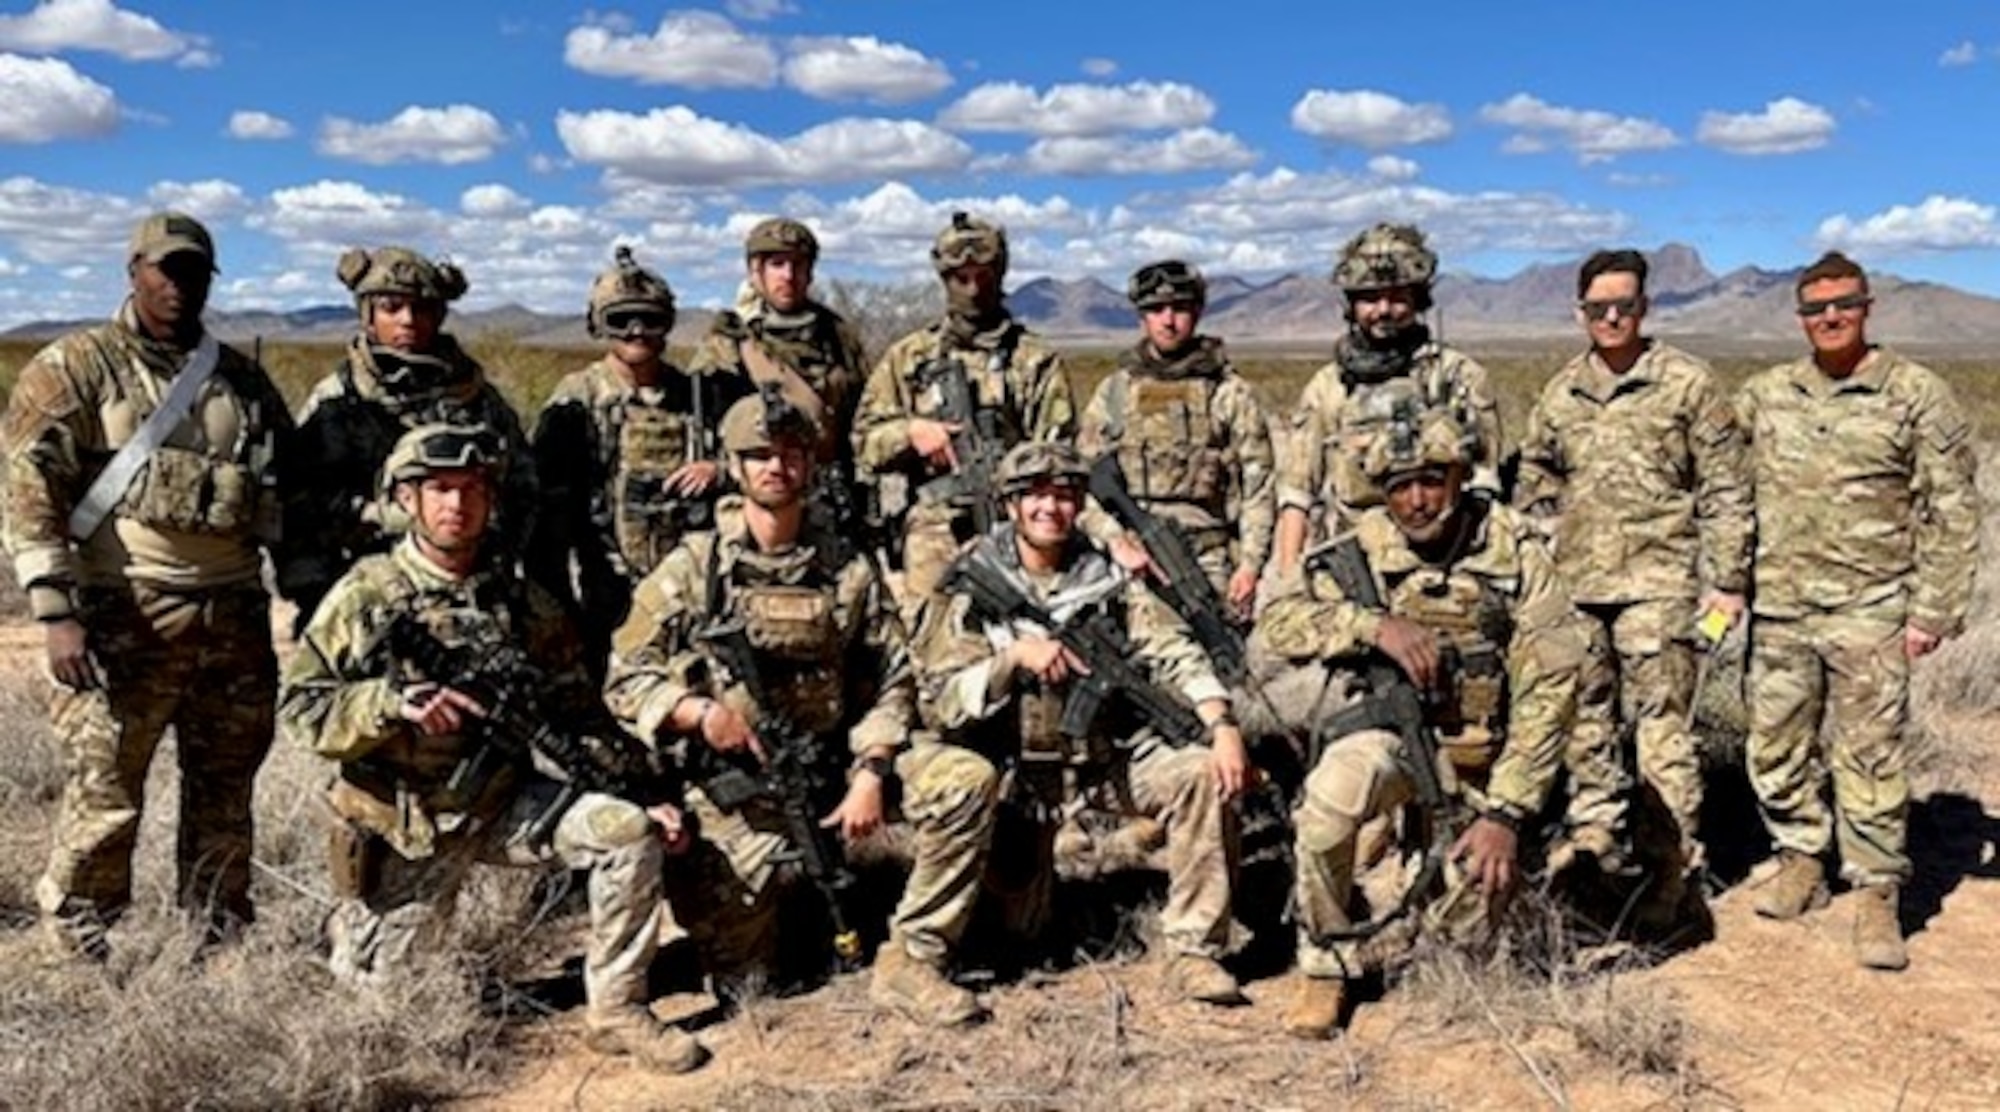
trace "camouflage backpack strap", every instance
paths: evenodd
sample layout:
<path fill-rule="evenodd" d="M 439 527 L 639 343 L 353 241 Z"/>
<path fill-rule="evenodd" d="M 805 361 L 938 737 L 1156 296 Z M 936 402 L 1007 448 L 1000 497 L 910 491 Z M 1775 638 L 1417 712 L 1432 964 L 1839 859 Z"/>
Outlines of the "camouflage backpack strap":
<path fill-rule="evenodd" d="M 824 402 L 812 385 L 797 368 L 773 355 L 754 334 L 747 334 L 737 340 L 738 351 L 752 384 L 776 383 L 785 398 L 812 418 L 816 427 L 823 427 L 826 421 Z"/>

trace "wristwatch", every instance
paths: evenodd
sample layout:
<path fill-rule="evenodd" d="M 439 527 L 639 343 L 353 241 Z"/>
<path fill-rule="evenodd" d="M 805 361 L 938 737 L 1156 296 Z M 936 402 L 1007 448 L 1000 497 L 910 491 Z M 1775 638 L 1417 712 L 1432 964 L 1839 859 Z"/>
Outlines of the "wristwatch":
<path fill-rule="evenodd" d="M 885 783 L 895 779 L 897 775 L 893 758 L 878 755 L 865 757 L 860 763 L 859 767 L 875 774 Z"/>

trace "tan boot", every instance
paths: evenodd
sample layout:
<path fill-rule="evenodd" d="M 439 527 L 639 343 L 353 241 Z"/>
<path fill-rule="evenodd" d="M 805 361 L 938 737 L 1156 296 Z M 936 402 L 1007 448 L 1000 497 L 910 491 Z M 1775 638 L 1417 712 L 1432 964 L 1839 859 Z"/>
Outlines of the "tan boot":
<path fill-rule="evenodd" d="M 1762 885 L 1754 905 L 1755 912 L 1763 917 L 1780 920 L 1794 919 L 1808 911 L 1826 906 L 1829 896 L 1823 863 L 1816 857 L 1791 850 L 1783 850 L 1779 871 Z"/>
<path fill-rule="evenodd" d="M 1167 982 L 1172 991 L 1181 999 L 1219 1005 L 1235 1006 L 1247 1003 L 1235 978 L 1219 962 L 1207 956 L 1195 954 L 1180 954 L 1173 958 L 1167 971 Z"/>
<path fill-rule="evenodd" d="M 1857 907 L 1853 935 L 1856 955 L 1860 964 L 1867 968 L 1888 971 L 1902 970 L 1908 966 L 1908 954 L 1899 919 L 1899 887 L 1893 884 L 1869 884 L 1856 890 Z"/>
<path fill-rule="evenodd" d="M 939 1027 L 955 1027 L 971 1024 L 986 1017 L 987 1013 L 973 992 L 951 982 L 936 966 L 911 956 L 904 945 L 893 939 L 878 953 L 870 978 L 869 997 L 876 1005 L 894 1010 L 920 1024 Z"/>
<path fill-rule="evenodd" d="M 585 1044 L 593 1051 L 610 1057 L 629 1057 L 642 1068 L 660 1073 L 679 1074 L 694 1070 L 708 1060 L 708 1052 L 691 1034 L 660 1021 L 642 1006 L 631 1005 L 591 1020 Z"/>
<path fill-rule="evenodd" d="M 1281 1023 L 1286 1033 L 1301 1039 L 1328 1039 L 1338 1024 L 1343 1007 L 1345 979 L 1300 976 L 1291 1001 L 1282 1016 Z"/>

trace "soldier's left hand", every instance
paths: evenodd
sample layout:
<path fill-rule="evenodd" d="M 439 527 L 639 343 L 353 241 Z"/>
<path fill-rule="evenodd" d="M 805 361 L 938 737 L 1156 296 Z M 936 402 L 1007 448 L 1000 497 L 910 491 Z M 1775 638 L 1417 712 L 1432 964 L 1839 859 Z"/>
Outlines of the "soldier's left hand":
<path fill-rule="evenodd" d="M 1165 583 L 1165 574 L 1142 544 L 1128 535 L 1121 535 L 1108 542 L 1109 553 L 1117 564 L 1136 577 L 1149 577 Z"/>
<path fill-rule="evenodd" d="M 1912 624 L 1905 627 L 1904 638 L 1906 657 L 1911 660 L 1915 660 L 1928 654 L 1938 648 L 1942 642 L 1942 638 Z"/>
<path fill-rule="evenodd" d="M 1449 858 L 1460 863 L 1467 879 L 1479 886 L 1490 912 L 1500 907 L 1512 890 L 1517 874 L 1518 834 L 1509 826 L 1492 818 L 1481 817 L 1473 822 L 1460 836 L 1451 848 Z"/>
<path fill-rule="evenodd" d="M 659 828 L 661 841 L 665 854 L 678 855 L 686 852 L 693 844 L 692 831 L 681 808 L 670 803 L 661 803 L 647 808 L 646 812 Z"/>
<path fill-rule="evenodd" d="M 668 492 L 677 496 L 688 497 L 703 494 L 714 486 L 719 475 L 719 464 L 714 461 L 703 460 L 686 463 L 669 474 L 664 484 Z"/>
<path fill-rule="evenodd" d="M 1245 565 L 1236 569 L 1228 582 L 1228 601 L 1241 617 L 1249 617 L 1254 604 L 1258 586 L 1258 569 Z"/>
<path fill-rule="evenodd" d="M 485 717 L 486 710 L 473 698 L 453 688 L 432 683 L 418 683 L 406 687 L 402 693 L 398 713 L 400 717 L 416 726 L 419 731 L 430 736 L 443 736 L 459 732 L 463 727 L 467 716 Z"/>
<path fill-rule="evenodd" d="M 1242 796 L 1255 782 L 1256 771 L 1249 758 L 1246 745 L 1239 728 L 1231 725 L 1213 727 L 1209 766 L 1219 794 L 1225 803 Z"/>
<path fill-rule="evenodd" d="M 851 844 L 881 828 L 884 818 L 883 785 L 879 776 L 865 768 L 855 774 L 840 805 L 820 822 L 822 827 L 838 828 L 844 841 Z"/>

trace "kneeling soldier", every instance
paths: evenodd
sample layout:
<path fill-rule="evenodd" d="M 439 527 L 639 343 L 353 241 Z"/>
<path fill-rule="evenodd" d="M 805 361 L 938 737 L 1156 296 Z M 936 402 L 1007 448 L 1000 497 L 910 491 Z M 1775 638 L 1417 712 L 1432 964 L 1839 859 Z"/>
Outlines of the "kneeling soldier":
<path fill-rule="evenodd" d="M 1027 846 L 996 846 L 1001 853 L 1029 855 L 1026 883 L 1009 895 L 1009 925 L 1028 934 L 1042 926 L 1053 881 L 1052 847 L 1058 822 L 1072 804 L 1086 801 L 1108 810 L 1159 817 L 1167 829 L 1169 886 L 1162 927 L 1173 956 L 1169 980 L 1182 997 L 1214 1003 L 1242 1003 L 1236 980 L 1217 962 L 1229 938 L 1237 833 L 1232 801 L 1253 774 L 1227 695 L 1197 643 L 1169 622 L 1132 629 L 1127 618 L 1136 584 L 1076 527 L 1088 474 L 1075 450 L 1066 444 L 1030 442 L 1011 449 L 998 472 L 1008 519 L 961 551 L 926 610 L 917 647 L 927 708 L 945 739 L 1008 771 L 1007 807 L 1022 807 L 1034 824 Z M 971 913 L 970 900 L 945 908 L 933 894 L 973 886 L 983 853 L 943 863 L 919 839 L 914 877 L 891 922 L 891 944 L 874 977 L 873 999 L 927 1021 L 945 1023 L 961 1015 L 933 988 Z M 905 807 L 913 813 L 940 810 L 913 783 Z M 992 844 L 995 818 L 991 807 L 978 823 L 982 843 Z M 943 884 L 947 864 L 964 872 Z"/>
<path fill-rule="evenodd" d="M 642 747 L 619 734 L 587 678 L 580 643 L 556 601 L 512 573 L 484 543 L 499 477 L 500 439 L 484 428 L 431 424 L 402 435 L 385 463 L 381 481 L 384 510 L 407 518 L 406 534 L 389 552 L 364 557 L 335 584 L 315 614 L 284 676 L 279 711 L 284 728 L 340 767 L 330 800 L 340 818 L 329 850 L 341 903 L 328 922 L 334 972 L 363 983 L 379 980 L 440 935 L 462 881 L 476 862 L 532 867 L 552 862 L 589 871 L 590 941 L 584 964 L 591 1046 L 605 1054 L 633 1056 L 648 1068 L 677 1073 L 696 1068 L 707 1055 L 691 1035 L 657 1021 L 646 1007 L 646 975 L 659 943 L 663 854 L 687 848 L 682 815 Z M 566 782 L 545 778 L 531 767 L 537 758 L 562 765 Z M 618 783 L 625 791 L 583 790 Z M 572 760 L 575 751 L 603 760 Z"/>

